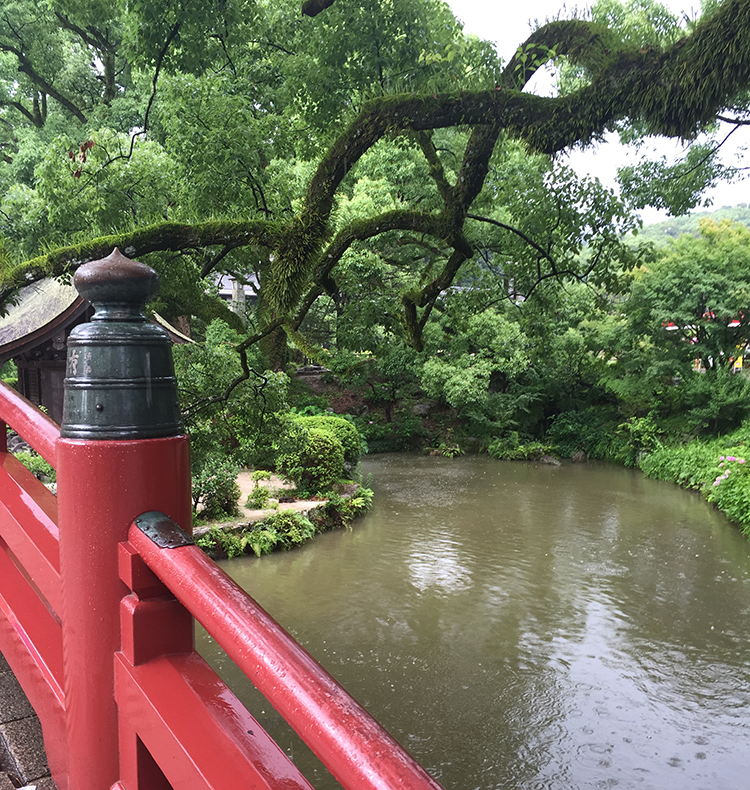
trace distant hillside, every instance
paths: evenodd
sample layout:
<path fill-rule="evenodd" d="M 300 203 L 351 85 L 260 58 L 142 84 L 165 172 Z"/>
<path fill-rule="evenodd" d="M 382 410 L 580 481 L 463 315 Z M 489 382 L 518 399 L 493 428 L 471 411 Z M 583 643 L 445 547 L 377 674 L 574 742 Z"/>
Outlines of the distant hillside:
<path fill-rule="evenodd" d="M 651 241 L 658 247 L 665 246 L 669 241 L 683 234 L 690 233 L 695 235 L 699 234 L 699 220 L 709 218 L 716 220 L 729 219 L 750 227 L 750 204 L 744 203 L 733 207 L 723 207 L 713 212 L 705 211 L 692 213 L 687 215 L 648 225 L 641 229 L 637 237 L 638 241 Z"/>

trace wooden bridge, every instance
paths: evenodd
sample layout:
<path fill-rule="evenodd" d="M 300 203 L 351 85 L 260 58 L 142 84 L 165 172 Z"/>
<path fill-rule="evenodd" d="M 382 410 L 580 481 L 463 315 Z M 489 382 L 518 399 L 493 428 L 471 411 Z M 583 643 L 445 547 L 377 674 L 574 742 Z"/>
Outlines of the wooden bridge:
<path fill-rule="evenodd" d="M 80 326 L 69 339 L 65 402 L 61 427 L 7 386 L 0 386 L 0 521 L 0 649 L 39 717 L 51 772 L 59 790 L 304 790 L 311 787 L 285 754 L 194 649 L 194 621 L 200 622 L 345 788 L 353 790 L 440 790 L 439 785 L 314 659 L 192 542 L 189 443 L 180 426 L 168 338 L 141 317 L 139 310 L 153 293 L 155 273 L 114 253 L 108 259 L 80 268 L 75 283 L 97 310 L 91 323 Z M 6 450 L 6 425 L 12 428 L 58 471 L 56 497 Z"/>

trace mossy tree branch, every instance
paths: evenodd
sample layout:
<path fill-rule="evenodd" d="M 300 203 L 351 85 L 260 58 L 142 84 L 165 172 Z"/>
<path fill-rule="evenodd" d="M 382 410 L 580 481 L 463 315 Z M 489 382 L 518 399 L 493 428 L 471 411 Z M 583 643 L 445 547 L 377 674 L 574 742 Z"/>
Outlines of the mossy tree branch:
<path fill-rule="evenodd" d="M 133 258 L 161 251 L 178 251 L 204 248 L 219 245 L 235 248 L 250 245 L 274 247 L 278 242 L 279 227 L 271 223 L 259 221 L 212 221 L 196 224 L 163 223 L 128 232 L 96 238 L 81 244 L 56 249 L 0 272 L 0 301 L 5 301 L 22 286 L 47 277 L 59 277 L 69 273 L 84 263 L 106 257 L 114 247 L 119 247 L 126 256 Z"/>
<path fill-rule="evenodd" d="M 440 291 L 450 286 L 464 260 L 473 254 L 463 230 L 470 207 L 485 183 L 491 156 L 501 135 L 524 141 L 530 150 L 550 154 L 597 137 L 617 122 L 627 118 L 638 119 L 654 134 L 690 138 L 732 104 L 737 95 L 750 85 L 750 0 L 727 0 L 712 14 L 697 24 L 691 35 L 663 49 L 652 47 L 637 50 L 615 41 L 611 33 L 599 25 L 581 20 L 552 22 L 536 30 L 512 58 L 494 89 L 440 94 L 404 94 L 380 97 L 369 101 L 332 144 L 309 181 L 299 214 L 283 227 L 271 221 L 241 222 L 210 222 L 193 225 L 162 224 L 55 251 L 26 262 L 2 275 L 0 295 L 6 297 L 16 288 L 38 277 L 62 274 L 84 261 L 105 256 L 116 245 L 131 257 L 154 251 L 256 245 L 270 250 L 270 278 L 266 295 L 276 329 L 328 283 L 335 266 L 352 243 L 391 230 L 410 230 L 431 235 L 453 249 L 439 275 L 419 291 L 403 297 L 407 324 L 418 346 L 420 320 L 416 308 L 430 309 Z M 443 210 L 432 215 L 404 210 L 348 227 L 333 237 L 332 214 L 341 183 L 365 153 L 386 135 L 416 134 L 442 199 Z M 547 61 L 565 56 L 584 66 L 590 83 L 566 96 L 542 97 L 521 91 L 533 73 Z M 454 187 L 447 181 L 428 135 L 434 129 L 459 126 L 472 128 Z"/>

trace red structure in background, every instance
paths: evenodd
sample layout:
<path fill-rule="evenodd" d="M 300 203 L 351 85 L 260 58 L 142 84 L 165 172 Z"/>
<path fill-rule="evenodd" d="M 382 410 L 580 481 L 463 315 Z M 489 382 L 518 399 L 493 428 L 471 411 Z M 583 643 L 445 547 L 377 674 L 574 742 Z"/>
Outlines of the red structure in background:
<path fill-rule="evenodd" d="M 59 790 L 249 790 L 305 790 L 311 785 L 194 649 L 194 618 L 200 622 L 306 742 L 343 786 L 352 790 L 439 790 L 439 785 L 291 637 L 191 541 L 189 441 L 180 431 L 166 436 L 112 439 L 105 419 L 120 419 L 129 407 L 119 402 L 122 392 L 102 392 L 107 382 L 95 376 L 81 384 L 71 357 L 84 360 L 85 377 L 91 374 L 87 355 L 69 351 L 68 386 L 84 388 L 68 409 L 71 427 L 60 428 L 10 388 L 0 385 L 0 417 L 57 469 L 57 498 L 6 450 L 4 425 L 0 424 L 0 648 L 39 716 L 51 771 Z M 114 346 L 123 345 L 117 323 L 123 316 L 99 317 Z M 153 398 L 151 382 L 145 389 L 116 378 L 114 386 Z M 88 429 L 79 429 L 80 405 L 93 411 Z M 100 335 L 89 334 L 81 348 L 96 348 Z M 110 346 L 102 351 L 107 367 L 113 353 Z"/>

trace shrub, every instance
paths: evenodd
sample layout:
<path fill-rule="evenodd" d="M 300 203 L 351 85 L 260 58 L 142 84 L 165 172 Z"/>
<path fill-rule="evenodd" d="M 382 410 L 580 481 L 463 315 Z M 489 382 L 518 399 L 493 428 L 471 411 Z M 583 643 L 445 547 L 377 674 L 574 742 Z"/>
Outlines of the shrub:
<path fill-rule="evenodd" d="M 453 458 L 460 455 L 464 455 L 465 452 L 458 443 L 450 441 L 439 443 L 436 449 L 442 457 Z"/>
<path fill-rule="evenodd" d="M 316 534 L 316 528 L 307 517 L 292 510 L 284 510 L 276 513 L 264 520 L 263 527 L 274 531 L 278 535 L 277 542 L 282 548 L 291 548 L 308 540 Z"/>
<path fill-rule="evenodd" d="M 279 542 L 279 536 L 274 528 L 264 525 L 255 525 L 257 526 L 243 536 L 246 546 L 250 548 L 256 556 L 260 557 L 261 555 L 271 553 L 276 547 Z"/>
<path fill-rule="evenodd" d="M 197 539 L 195 544 L 211 555 L 230 558 L 239 557 L 251 551 L 258 557 L 270 553 L 278 548 L 289 549 L 314 537 L 316 529 L 310 520 L 302 514 L 289 510 L 284 510 L 270 516 L 264 520 L 240 531 L 229 531 L 216 527 Z"/>
<path fill-rule="evenodd" d="M 193 506 L 196 513 L 200 507 L 199 519 L 206 521 L 229 516 L 235 516 L 239 514 L 238 501 L 241 492 L 236 480 L 240 468 L 230 459 L 217 456 L 209 456 L 192 479 L 192 492 Z"/>
<path fill-rule="evenodd" d="M 570 457 L 579 451 L 584 451 L 588 457 L 606 459 L 612 458 L 616 451 L 617 440 L 614 434 L 621 420 L 615 408 L 606 406 L 594 406 L 578 411 L 563 412 L 555 417 L 547 433 L 547 437 L 556 445 L 559 456 Z"/>
<path fill-rule="evenodd" d="M 327 501 L 316 510 L 317 516 L 316 523 L 319 531 L 343 527 L 349 528 L 354 518 L 365 513 L 371 507 L 373 498 L 373 490 L 359 485 L 355 494 L 349 497 L 344 497 L 335 492 L 326 493 Z"/>
<path fill-rule="evenodd" d="M 552 445 L 534 441 L 521 444 L 517 432 L 512 432 L 509 436 L 499 439 L 495 439 L 487 446 L 487 451 L 490 456 L 499 460 L 537 460 L 546 455 L 551 455 L 555 449 Z"/>
<path fill-rule="evenodd" d="M 56 471 L 51 465 L 35 452 L 24 450 L 15 454 L 15 457 L 41 481 L 52 483 L 56 481 Z"/>
<path fill-rule="evenodd" d="M 327 430 L 316 428 L 304 429 L 298 425 L 299 430 L 291 433 L 287 439 L 285 448 L 279 455 L 278 463 L 280 472 L 296 485 L 298 491 L 304 494 L 314 494 L 329 489 L 342 477 L 344 469 L 344 449 L 339 439 Z"/>
<path fill-rule="evenodd" d="M 677 388 L 682 398 L 681 411 L 687 428 L 697 433 L 719 435 L 730 430 L 750 414 L 750 383 L 741 375 L 733 375 L 724 368 L 704 374 L 696 374 L 685 378 Z"/>
<path fill-rule="evenodd" d="M 256 509 L 264 509 L 269 506 L 270 494 L 269 490 L 265 487 L 259 485 L 261 480 L 268 480 L 271 476 L 270 472 L 263 470 L 255 470 L 252 475 L 254 486 L 253 490 L 247 499 L 246 507 Z"/>
<path fill-rule="evenodd" d="M 738 523 L 746 535 L 750 535 L 750 464 L 744 457 L 732 455 L 719 455 L 716 470 L 717 474 L 715 478 L 707 489 L 706 498 L 724 512 L 729 518 Z"/>
<path fill-rule="evenodd" d="M 256 485 L 248 497 L 245 506 L 252 509 L 264 509 L 269 506 L 270 494 L 267 488 Z"/>
<path fill-rule="evenodd" d="M 414 415 L 408 409 L 400 408 L 394 410 L 394 421 L 388 422 L 380 415 L 376 413 L 370 413 L 356 418 L 356 425 L 370 452 L 377 453 L 414 449 L 420 445 L 428 434 L 420 417 Z"/>
<path fill-rule="evenodd" d="M 344 417 L 332 415 L 325 415 L 321 416 L 294 416 L 294 422 L 305 429 L 318 428 L 332 433 L 340 442 L 343 448 L 345 466 L 351 470 L 355 468 L 359 462 L 361 456 L 366 450 L 366 445 L 356 426 Z"/>
<path fill-rule="evenodd" d="M 17 389 L 18 387 L 18 376 L 16 364 L 12 360 L 8 360 L 2 367 L 0 370 L 0 378 L 10 386 Z"/>
<path fill-rule="evenodd" d="M 644 474 L 649 477 L 678 484 L 683 487 L 705 490 L 715 476 L 718 452 L 714 446 L 715 442 L 707 443 L 695 440 L 684 446 L 662 446 L 655 449 L 641 460 L 640 467 Z"/>
<path fill-rule="evenodd" d="M 224 530 L 218 527 L 214 527 L 208 532 L 196 539 L 195 544 L 208 553 L 216 558 L 235 558 L 243 555 L 246 550 L 247 542 L 242 534 L 232 532 Z"/>
<path fill-rule="evenodd" d="M 658 447 L 663 433 L 657 426 L 651 412 L 644 417 L 633 417 L 617 426 L 617 435 L 621 442 L 613 459 L 628 467 L 637 466 L 639 462 L 645 455 Z"/>

